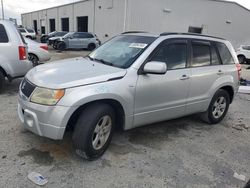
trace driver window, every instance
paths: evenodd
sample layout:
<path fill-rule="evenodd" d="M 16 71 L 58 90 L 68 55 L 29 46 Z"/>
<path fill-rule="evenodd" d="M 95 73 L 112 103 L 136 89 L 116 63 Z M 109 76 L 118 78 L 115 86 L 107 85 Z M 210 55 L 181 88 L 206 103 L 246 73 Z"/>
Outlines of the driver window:
<path fill-rule="evenodd" d="M 187 44 L 185 43 L 174 43 L 164 44 L 164 43 L 161 45 L 159 45 L 158 49 L 154 55 L 150 58 L 150 61 L 166 62 L 168 69 L 168 70 L 172 70 L 184 68 L 186 67 L 187 59 Z"/>

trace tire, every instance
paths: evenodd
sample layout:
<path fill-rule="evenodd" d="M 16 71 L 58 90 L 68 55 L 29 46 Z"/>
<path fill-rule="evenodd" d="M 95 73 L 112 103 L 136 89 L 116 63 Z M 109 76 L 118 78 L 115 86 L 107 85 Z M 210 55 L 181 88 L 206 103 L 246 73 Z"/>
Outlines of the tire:
<path fill-rule="evenodd" d="M 63 42 L 58 42 L 56 45 L 55 43 L 56 47 L 55 49 L 61 50 L 62 51 L 66 49 L 66 44 Z"/>
<path fill-rule="evenodd" d="M 211 101 L 207 111 L 204 113 L 201 116 L 203 120 L 204 121 L 210 124 L 216 124 L 222 121 L 226 115 L 229 107 L 230 101 L 230 97 L 227 91 L 221 89 L 216 92 Z"/>
<path fill-rule="evenodd" d="M 47 41 L 46 40 L 47 36 L 42 36 L 40 39 L 41 43 L 46 43 Z"/>
<path fill-rule="evenodd" d="M 26 36 L 26 38 L 31 39 L 33 38 L 30 36 Z"/>
<path fill-rule="evenodd" d="M 0 93 L 2 93 L 4 89 L 5 85 L 5 77 L 2 71 L 0 69 Z"/>
<path fill-rule="evenodd" d="M 246 59 L 244 55 L 239 55 L 238 58 L 240 64 L 242 64 L 246 63 Z"/>
<path fill-rule="evenodd" d="M 102 156 L 108 147 L 111 141 L 115 125 L 115 114 L 113 109 L 110 105 L 103 103 L 95 103 L 85 109 L 81 114 L 76 124 L 72 139 L 77 154 L 84 158 L 88 160 L 93 160 L 98 158 Z M 105 132 L 106 129 L 106 134 Z"/>
<path fill-rule="evenodd" d="M 88 45 L 88 49 L 89 51 L 93 51 L 96 47 L 97 46 L 93 43 L 91 43 Z"/>
<path fill-rule="evenodd" d="M 57 49 L 57 45 L 59 45 L 57 43 L 59 42 L 55 41 L 53 42 L 51 43 L 53 44 L 51 44 L 54 49 Z"/>
<path fill-rule="evenodd" d="M 33 66 L 34 67 L 38 65 L 39 65 L 39 58 L 35 55 L 30 53 L 29 55 L 28 53 L 28 59 L 32 62 Z"/>

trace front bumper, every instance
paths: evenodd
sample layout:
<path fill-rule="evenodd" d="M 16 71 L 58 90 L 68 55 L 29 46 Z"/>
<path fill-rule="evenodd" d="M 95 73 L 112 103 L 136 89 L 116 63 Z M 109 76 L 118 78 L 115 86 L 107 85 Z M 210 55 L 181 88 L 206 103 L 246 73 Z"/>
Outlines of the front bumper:
<path fill-rule="evenodd" d="M 23 127 L 36 134 L 43 137 L 47 137 L 55 140 L 59 140 L 62 139 L 66 128 L 67 123 L 70 117 L 74 110 L 75 109 L 69 108 L 71 107 L 57 106 L 48 106 L 32 103 L 22 98 L 19 93 L 18 104 L 18 116 L 21 122 Z"/>

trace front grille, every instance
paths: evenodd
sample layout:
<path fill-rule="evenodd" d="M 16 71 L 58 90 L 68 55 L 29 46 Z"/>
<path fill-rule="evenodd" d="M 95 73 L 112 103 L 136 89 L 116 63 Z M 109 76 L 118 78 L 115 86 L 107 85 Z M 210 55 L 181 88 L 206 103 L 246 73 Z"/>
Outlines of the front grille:
<path fill-rule="evenodd" d="M 26 79 L 24 79 L 21 84 L 21 87 L 20 87 L 23 94 L 24 94 L 28 99 L 34 90 L 36 86 L 32 84 Z"/>

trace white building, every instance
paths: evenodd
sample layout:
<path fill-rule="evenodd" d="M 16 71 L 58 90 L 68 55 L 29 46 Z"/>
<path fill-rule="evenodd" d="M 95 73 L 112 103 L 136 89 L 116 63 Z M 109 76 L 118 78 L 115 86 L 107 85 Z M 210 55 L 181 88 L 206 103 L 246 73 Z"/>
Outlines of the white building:
<path fill-rule="evenodd" d="M 250 11 L 237 3 L 219 0 L 88 0 L 84 0 L 68 4 L 23 14 L 22 15 L 22 25 L 28 27 L 33 27 L 39 34 L 44 33 L 48 33 L 55 30 L 74 31 L 87 31 L 96 33 L 100 40 L 104 41 L 116 35 L 125 31 L 147 31 L 155 33 L 167 32 L 194 32 L 226 38 L 232 42 L 235 47 L 241 44 L 250 44 L 250 27 L 248 24 L 250 17 Z"/>

